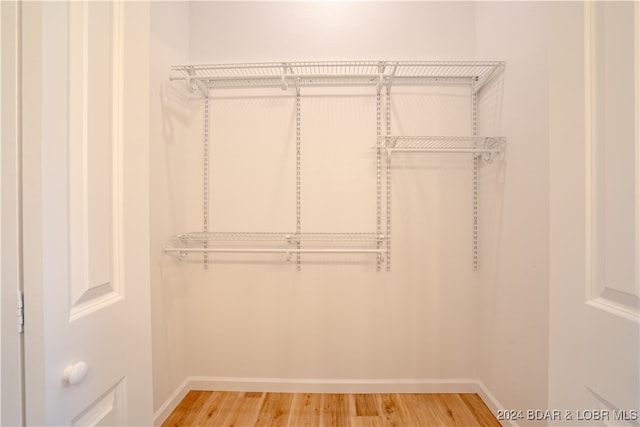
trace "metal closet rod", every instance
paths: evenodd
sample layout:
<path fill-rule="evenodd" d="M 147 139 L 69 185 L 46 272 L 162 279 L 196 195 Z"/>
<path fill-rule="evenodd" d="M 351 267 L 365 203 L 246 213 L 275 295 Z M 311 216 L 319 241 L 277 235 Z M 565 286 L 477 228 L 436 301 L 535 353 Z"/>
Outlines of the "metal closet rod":
<path fill-rule="evenodd" d="M 177 248 L 171 247 L 163 249 L 165 253 L 177 253 L 181 259 L 185 258 L 191 253 L 202 253 L 205 255 L 209 253 L 278 253 L 285 254 L 288 262 L 292 259 L 292 255 L 305 253 L 310 254 L 376 254 L 378 258 L 382 257 L 389 251 L 386 249 L 371 249 L 349 248 L 321 248 L 309 249 L 287 248 Z"/>
<path fill-rule="evenodd" d="M 491 154 L 500 153 L 501 150 L 497 148 L 444 148 L 434 147 L 430 148 L 424 147 L 417 147 L 413 148 L 409 147 L 403 147 L 399 148 L 387 148 L 386 150 L 390 152 L 424 152 L 447 153 L 467 153 L 484 154 L 482 153 Z"/>
<path fill-rule="evenodd" d="M 494 157 L 500 154 L 502 150 L 498 148 L 412 148 L 404 147 L 402 148 L 387 148 L 386 151 L 387 158 L 390 158 L 392 154 L 397 152 L 420 153 L 450 153 L 469 154 L 473 154 L 475 158 L 480 157 L 485 161 L 489 163 L 493 161 Z"/>
<path fill-rule="evenodd" d="M 347 242 L 384 240 L 386 237 L 380 233 L 359 232 L 345 233 L 313 232 L 222 232 L 210 231 L 208 232 L 193 232 L 185 233 L 175 236 L 175 239 L 182 241 L 189 241 L 200 242 L 208 240 L 251 241 L 259 240 L 264 241 L 343 241 Z"/>
<path fill-rule="evenodd" d="M 286 254 L 293 253 L 351 253 L 355 254 L 360 253 L 364 254 L 373 253 L 382 254 L 388 251 L 385 249 L 371 249 L 349 248 L 308 248 L 304 249 L 290 248 L 292 249 L 284 248 L 185 248 L 169 247 L 164 249 L 165 254 L 166 253 L 174 252 L 187 254 L 190 253 L 282 253 Z"/>

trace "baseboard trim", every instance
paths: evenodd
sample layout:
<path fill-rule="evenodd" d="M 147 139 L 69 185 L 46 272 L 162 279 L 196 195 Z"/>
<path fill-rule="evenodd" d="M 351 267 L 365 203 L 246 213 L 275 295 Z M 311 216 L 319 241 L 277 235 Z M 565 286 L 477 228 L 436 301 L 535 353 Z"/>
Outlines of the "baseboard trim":
<path fill-rule="evenodd" d="M 193 389 L 190 388 L 190 379 L 186 378 L 176 389 L 169 397 L 159 408 L 153 415 L 153 426 L 160 426 L 168 417 L 178 405 L 184 398 L 189 391 Z"/>
<path fill-rule="evenodd" d="M 242 391 L 255 392 L 325 393 L 477 393 L 495 416 L 502 407 L 496 398 L 481 381 L 474 379 L 326 379 L 256 378 L 192 376 L 187 378 L 154 414 L 154 426 L 160 426 L 177 406 L 187 393 L 192 390 Z"/>
<path fill-rule="evenodd" d="M 447 393 L 453 393 L 478 392 L 477 381 L 470 379 L 345 379 L 297 379 L 275 378 L 239 378 L 217 377 L 191 377 L 190 382 L 192 389 L 209 390 L 236 391 L 310 393 L 434 393 L 438 392 Z"/>
<path fill-rule="evenodd" d="M 500 417 L 498 417 L 499 412 L 505 409 L 498 400 L 484 384 L 482 381 L 478 380 L 477 383 L 479 387 L 479 391 L 477 393 L 487 406 L 492 413 L 498 418 L 503 426 L 508 427 L 519 427 L 515 421 L 505 420 L 500 420 Z"/>

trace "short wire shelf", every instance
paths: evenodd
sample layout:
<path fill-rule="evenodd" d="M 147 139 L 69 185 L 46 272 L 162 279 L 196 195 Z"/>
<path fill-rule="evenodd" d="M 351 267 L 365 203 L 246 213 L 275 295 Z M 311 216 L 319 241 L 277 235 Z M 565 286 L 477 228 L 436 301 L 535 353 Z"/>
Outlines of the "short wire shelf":
<path fill-rule="evenodd" d="M 506 144 L 506 137 L 468 136 L 384 136 L 378 138 L 378 146 L 375 148 L 382 148 L 390 155 L 395 152 L 420 152 L 443 153 L 468 153 L 483 157 L 484 160 L 490 161 L 505 150 Z"/>
<path fill-rule="evenodd" d="M 330 61 L 328 62 L 286 62 L 252 63 L 198 65 L 173 65 L 170 80 L 185 80 L 193 91 L 200 90 L 206 97 L 210 89 L 273 87 L 285 90 L 289 88 L 333 86 L 383 86 L 390 87 L 395 85 L 454 84 L 471 84 L 476 92 L 504 70 L 504 61 L 451 61 L 447 62 L 393 61 Z"/>

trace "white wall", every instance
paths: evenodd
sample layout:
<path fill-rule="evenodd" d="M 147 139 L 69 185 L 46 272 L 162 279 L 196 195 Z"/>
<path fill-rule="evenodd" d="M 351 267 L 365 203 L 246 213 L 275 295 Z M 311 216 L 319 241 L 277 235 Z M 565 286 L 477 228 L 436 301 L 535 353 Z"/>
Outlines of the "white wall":
<path fill-rule="evenodd" d="M 214 264 L 207 272 L 198 264 L 182 264 L 182 290 L 187 293 L 187 339 L 189 373 L 202 376 L 337 379 L 474 378 L 476 333 L 469 325 L 475 324 L 477 288 L 470 264 L 470 162 L 450 158 L 445 172 L 437 171 L 432 162 L 400 162 L 394 173 L 394 257 L 392 273 L 376 273 L 373 260 L 360 257 L 345 264 L 338 258 L 335 263 L 303 263 L 303 271 L 298 274 L 290 263 Z M 465 3 L 386 4 L 194 3 L 190 5 L 190 63 L 246 61 L 372 59 L 468 59 L 474 56 L 474 5 Z M 218 231 L 238 231 L 291 229 L 293 186 L 292 152 L 293 106 L 292 97 L 212 101 L 213 152 L 226 149 L 226 157 L 214 157 L 212 168 L 212 222 Z M 372 231 L 375 226 L 375 153 L 370 149 L 375 139 L 375 96 L 360 93 L 335 99 L 309 96 L 303 100 L 304 118 L 303 223 L 308 231 Z M 168 216 L 186 215 L 189 231 L 201 228 L 201 116 L 191 122 L 187 164 L 186 205 L 174 203 Z M 410 97 L 398 95 L 393 112 L 394 123 L 410 109 Z M 402 122 L 406 133 L 429 132 L 413 118 Z M 464 119 L 455 118 L 468 133 L 468 104 L 453 104 Z M 244 146 L 222 145 L 231 138 L 245 139 Z M 343 209 L 343 202 L 358 193 L 358 201 Z M 163 270 L 176 261 L 164 258 L 161 262 Z M 322 167 L 333 167 L 334 174 L 322 175 Z M 358 167 L 340 158 L 351 155 Z M 163 300 L 168 304 L 167 286 L 163 284 Z M 262 120 L 268 110 L 274 121 Z M 327 143 L 348 145 L 321 148 Z M 257 206 L 264 215 L 254 215 Z M 354 185 L 345 190 L 344 181 Z"/>
<path fill-rule="evenodd" d="M 151 2 L 150 7 L 151 36 L 150 73 L 150 176 L 150 201 L 151 211 L 150 226 L 151 300 L 153 333 L 153 366 L 154 410 L 158 408 L 178 387 L 190 372 L 188 362 L 189 344 L 186 340 L 186 302 L 188 288 L 182 266 L 167 262 L 161 249 L 168 244 L 167 238 L 185 230 L 186 203 L 185 192 L 185 147 L 188 127 L 192 124 L 191 106 L 187 98 L 187 93 L 169 82 L 168 77 L 170 66 L 189 62 L 189 50 L 188 37 L 189 31 L 188 2 Z"/>
<path fill-rule="evenodd" d="M 221 62 L 257 62 L 305 60 L 355 60 L 359 59 L 392 60 L 440 60 L 469 58 L 473 57 L 474 21 L 474 4 L 467 2 L 435 2 L 423 3 L 401 2 L 237 2 L 194 2 L 191 6 L 191 61 L 198 63 L 214 61 Z"/>
<path fill-rule="evenodd" d="M 206 272 L 198 265 L 183 266 L 192 280 L 186 284 L 190 290 L 188 335 L 193 348 L 189 361 L 193 374 L 216 377 L 308 379 L 383 379 L 466 378 L 475 376 L 475 358 L 470 350 L 477 337 L 471 327 L 477 315 L 475 282 L 470 266 L 470 251 L 470 171 L 455 159 L 447 172 L 439 173 L 427 164 L 406 164 L 394 173 L 394 259 L 391 273 L 376 273 L 373 260 L 351 264 L 303 263 L 303 271 L 296 274 L 294 266 L 285 264 L 215 264 Z M 448 59 L 473 58 L 474 11 L 473 4 L 429 4 L 195 3 L 191 5 L 190 61 L 200 63 L 293 60 L 388 59 Z M 213 154 L 233 148 L 223 142 L 235 139 L 239 146 L 212 162 L 212 227 L 222 231 L 267 231 L 292 229 L 293 198 L 293 100 L 289 98 L 212 101 Z M 373 231 L 375 227 L 375 156 L 371 148 L 375 139 L 375 97 L 370 93 L 338 98 L 312 97 L 303 98 L 303 228 L 309 231 Z M 196 127 L 190 169 L 190 227 L 201 228 L 200 129 Z M 399 96 L 393 119 L 408 111 L 406 99 Z M 468 106 L 460 111 L 468 132 Z M 268 110 L 273 120 L 263 120 Z"/>
<path fill-rule="evenodd" d="M 476 35 L 477 59 L 499 58 L 507 62 L 504 85 L 502 132 L 507 138 L 507 156 L 502 171 L 497 174 L 492 171 L 482 176 L 482 209 L 481 238 L 483 255 L 481 277 L 482 294 L 480 367 L 478 376 L 506 408 L 526 410 L 547 407 L 549 263 L 549 137 L 548 64 L 549 40 L 548 4 L 541 2 L 478 2 L 476 6 Z"/>

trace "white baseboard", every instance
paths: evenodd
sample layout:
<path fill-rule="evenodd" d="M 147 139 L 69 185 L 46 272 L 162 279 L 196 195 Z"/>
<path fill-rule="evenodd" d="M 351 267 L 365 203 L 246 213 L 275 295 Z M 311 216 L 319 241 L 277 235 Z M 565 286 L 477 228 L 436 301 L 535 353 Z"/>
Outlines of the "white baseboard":
<path fill-rule="evenodd" d="M 474 379 L 302 379 L 268 378 L 218 377 L 193 376 L 187 378 L 154 414 L 154 426 L 161 425 L 189 391 L 198 390 L 265 392 L 316 393 L 477 393 L 495 415 L 502 407 L 497 400 L 481 381 Z"/>
<path fill-rule="evenodd" d="M 153 415 L 153 426 L 160 426 L 168 417 L 191 389 L 189 385 L 190 378 L 185 379 Z"/>
<path fill-rule="evenodd" d="M 497 399 L 484 384 L 483 382 L 478 380 L 477 383 L 479 387 L 479 391 L 477 393 L 497 419 L 499 411 L 503 411 L 505 409 L 500 403 Z M 502 425 L 506 427 L 519 427 L 515 421 L 505 420 L 501 420 Z"/>
<path fill-rule="evenodd" d="M 477 381 L 470 379 L 338 379 L 296 379 L 274 378 L 239 378 L 217 377 L 190 377 L 190 383 L 193 390 L 208 390 L 269 392 L 313 393 L 434 393 L 438 392 L 447 393 L 474 393 L 478 391 Z"/>

